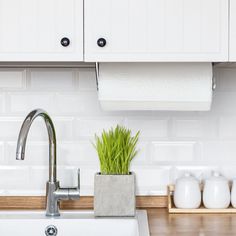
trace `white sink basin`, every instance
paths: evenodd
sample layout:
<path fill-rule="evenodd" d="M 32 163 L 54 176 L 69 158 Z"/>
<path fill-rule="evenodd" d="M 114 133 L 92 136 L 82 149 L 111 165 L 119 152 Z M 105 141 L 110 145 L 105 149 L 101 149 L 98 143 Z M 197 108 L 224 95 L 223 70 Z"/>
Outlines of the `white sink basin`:
<path fill-rule="evenodd" d="M 92 211 L 61 211 L 61 216 L 56 218 L 49 218 L 45 216 L 45 211 L 0 211 L 0 236 L 41 236 L 46 235 L 45 232 L 46 228 L 51 225 L 56 227 L 57 231 L 57 236 L 149 236 L 147 213 L 143 210 L 138 210 L 135 218 L 95 218 Z M 51 233 L 53 233 L 54 228 L 51 228 Z"/>

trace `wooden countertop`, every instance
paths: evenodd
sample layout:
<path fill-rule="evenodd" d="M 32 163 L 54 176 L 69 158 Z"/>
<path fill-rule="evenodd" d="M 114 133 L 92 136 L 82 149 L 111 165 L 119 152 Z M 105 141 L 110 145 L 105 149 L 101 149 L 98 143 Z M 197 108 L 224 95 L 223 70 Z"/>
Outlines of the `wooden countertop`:
<path fill-rule="evenodd" d="M 167 209 L 165 208 L 159 208 L 161 209 L 155 208 L 157 209 L 148 209 L 149 227 L 151 236 L 225 236 L 236 235 L 236 214 L 168 214 Z"/>

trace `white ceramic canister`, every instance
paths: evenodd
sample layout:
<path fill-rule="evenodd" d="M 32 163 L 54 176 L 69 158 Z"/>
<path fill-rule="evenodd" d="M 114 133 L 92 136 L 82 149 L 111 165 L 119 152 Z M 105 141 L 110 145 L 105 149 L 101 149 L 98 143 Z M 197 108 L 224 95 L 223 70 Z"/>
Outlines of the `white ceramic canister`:
<path fill-rule="evenodd" d="M 232 183 L 231 196 L 231 203 L 234 208 L 236 208 L 236 179 L 233 179 Z"/>
<path fill-rule="evenodd" d="M 201 203 L 201 194 L 199 181 L 193 176 L 189 173 L 185 173 L 182 177 L 177 179 L 176 181 L 174 195 L 174 203 L 177 208 L 190 209 L 195 209 L 199 207 Z"/>
<path fill-rule="evenodd" d="M 205 180 L 205 182 L 203 190 L 203 203 L 206 208 L 213 209 L 221 209 L 228 208 L 230 203 L 230 189 L 228 180 L 225 177 L 221 176 L 219 172 L 213 172 L 212 176 Z"/>

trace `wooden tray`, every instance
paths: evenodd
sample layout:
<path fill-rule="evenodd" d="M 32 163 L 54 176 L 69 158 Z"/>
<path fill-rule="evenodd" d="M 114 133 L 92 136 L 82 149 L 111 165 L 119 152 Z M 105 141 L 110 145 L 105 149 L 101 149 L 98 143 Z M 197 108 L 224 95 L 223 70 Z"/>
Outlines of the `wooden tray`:
<path fill-rule="evenodd" d="M 231 205 L 229 208 L 223 209 L 208 209 L 203 206 L 203 205 L 196 209 L 184 209 L 176 208 L 174 204 L 173 197 L 175 186 L 173 185 L 169 185 L 168 188 L 168 212 L 174 214 L 215 214 L 213 213 L 231 214 L 236 213 L 236 208 L 233 208 Z M 202 190 L 202 187 L 201 188 Z"/>

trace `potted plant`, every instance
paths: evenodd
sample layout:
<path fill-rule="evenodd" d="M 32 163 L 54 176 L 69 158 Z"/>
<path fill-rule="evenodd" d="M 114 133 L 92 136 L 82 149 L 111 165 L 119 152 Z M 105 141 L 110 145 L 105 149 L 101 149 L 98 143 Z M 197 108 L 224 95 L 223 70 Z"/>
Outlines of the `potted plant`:
<path fill-rule="evenodd" d="M 108 132 L 103 131 L 100 138 L 95 134 L 95 141 L 94 145 L 97 151 L 100 163 L 100 173 L 95 174 L 94 189 L 94 210 L 95 216 L 135 216 L 136 204 L 135 195 L 135 176 L 133 172 L 130 172 L 130 164 L 137 153 L 136 146 L 139 135 L 138 131 L 135 136 L 132 136 L 130 130 L 118 125 L 115 129 L 111 128 Z"/>

